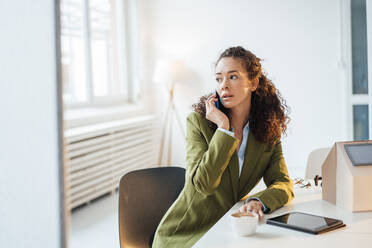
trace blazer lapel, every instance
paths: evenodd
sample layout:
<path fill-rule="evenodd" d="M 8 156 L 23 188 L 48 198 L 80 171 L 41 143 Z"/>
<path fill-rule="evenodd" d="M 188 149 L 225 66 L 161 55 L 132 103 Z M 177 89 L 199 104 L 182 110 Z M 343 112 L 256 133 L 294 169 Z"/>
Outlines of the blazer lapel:
<path fill-rule="evenodd" d="M 241 196 L 240 195 L 244 190 L 250 179 L 254 171 L 255 171 L 258 160 L 261 156 L 262 152 L 263 152 L 264 144 L 256 140 L 256 139 L 250 129 L 249 132 L 248 139 L 247 143 L 244 160 L 243 166 L 240 178 L 239 179 L 239 199 L 245 195 Z"/>
<path fill-rule="evenodd" d="M 238 201 L 239 188 L 239 162 L 238 157 L 236 149 L 232 155 L 229 166 L 228 167 L 229 172 L 231 181 L 231 185 L 233 192 L 235 202 L 236 201 Z"/>

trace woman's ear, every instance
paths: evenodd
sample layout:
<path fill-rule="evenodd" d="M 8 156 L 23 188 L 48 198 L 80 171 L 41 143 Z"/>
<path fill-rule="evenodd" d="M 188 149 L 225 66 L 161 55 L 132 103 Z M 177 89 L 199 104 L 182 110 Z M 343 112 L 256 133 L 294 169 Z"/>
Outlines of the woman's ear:
<path fill-rule="evenodd" d="M 256 78 L 252 81 L 252 86 L 251 90 L 252 92 L 256 90 L 258 86 L 259 80 L 260 79 Z"/>

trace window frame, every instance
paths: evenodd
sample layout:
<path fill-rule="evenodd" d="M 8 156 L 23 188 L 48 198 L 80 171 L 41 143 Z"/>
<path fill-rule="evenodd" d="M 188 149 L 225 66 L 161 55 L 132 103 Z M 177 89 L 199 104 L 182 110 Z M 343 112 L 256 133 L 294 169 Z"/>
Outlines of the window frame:
<path fill-rule="evenodd" d="M 372 17 L 368 17 L 371 16 L 372 12 L 372 5 L 371 1 L 366 1 L 366 11 L 367 21 L 366 19 L 367 25 L 367 50 L 368 56 L 367 54 L 368 67 L 367 65 L 368 71 L 368 79 L 369 99 L 369 103 L 368 107 L 369 111 L 369 140 L 372 140 Z"/>
<path fill-rule="evenodd" d="M 92 53 L 91 44 L 89 0 L 81 0 L 82 6 L 83 34 L 85 65 L 85 73 L 86 81 L 85 79 L 86 86 L 87 100 L 83 102 L 68 102 L 64 101 L 64 105 L 66 109 L 76 109 L 96 107 L 114 107 L 118 105 L 129 104 L 133 104 L 133 94 L 132 90 L 134 86 L 130 85 L 133 83 L 132 76 L 129 72 L 130 71 L 129 64 L 129 36 L 127 31 L 128 29 L 129 18 L 127 10 L 126 1 L 116 0 L 112 0 L 115 5 L 112 14 L 115 14 L 117 19 L 116 26 L 118 48 L 119 84 L 121 84 L 124 89 L 123 94 L 102 96 L 94 96 L 92 73 Z"/>
<path fill-rule="evenodd" d="M 341 15 L 340 13 L 341 21 L 341 36 L 340 34 L 341 42 L 341 63 L 345 70 L 346 82 L 347 117 L 347 140 L 354 140 L 353 106 L 356 105 L 368 105 L 368 123 L 369 135 L 368 139 L 372 140 L 372 80 L 372 63 L 369 63 L 370 57 L 372 60 L 372 46 L 371 39 L 372 37 L 368 35 L 368 29 L 371 28 L 368 22 L 372 24 L 372 20 L 369 21 L 368 17 L 368 13 L 372 12 L 367 9 L 371 8 L 372 10 L 372 6 L 368 7 L 368 1 L 366 1 L 367 29 L 367 49 L 368 55 L 367 59 L 368 65 L 368 94 L 353 94 L 353 79 L 352 44 L 351 21 L 352 23 L 351 14 L 351 0 L 341 0 L 340 5 Z"/>

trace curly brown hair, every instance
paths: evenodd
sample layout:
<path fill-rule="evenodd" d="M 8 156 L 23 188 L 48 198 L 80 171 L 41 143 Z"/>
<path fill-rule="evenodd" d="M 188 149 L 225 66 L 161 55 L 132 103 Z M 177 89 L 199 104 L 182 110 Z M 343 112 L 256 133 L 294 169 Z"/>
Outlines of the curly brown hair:
<path fill-rule="evenodd" d="M 258 141 L 268 144 L 272 146 L 275 142 L 281 138 L 281 134 L 286 134 L 287 126 L 290 120 L 288 115 L 289 109 L 285 101 L 270 79 L 263 73 L 260 61 L 262 61 L 251 52 L 240 46 L 227 48 L 219 57 L 216 63 L 216 66 L 222 58 L 231 57 L 240 60 L 248 73 L 248 78 L 253 81 L 253 80 L 258 79 L 258 86 L 256 90 L 252 92 L 251 101 L 251 107 L 249 117 L 249 127 Z M 205 100 L 215 92 L 213 92 L 201 97 L 198 103 L 193 104 L 192 107 L 194 111 L 206 116 L 206 111 Z M 218 125 L 208 120 L 207 119 L 209 128 L 216 130 Z M 229 115 L 229 110 L 227 109 L 222 111 L 227 115 Z"/>

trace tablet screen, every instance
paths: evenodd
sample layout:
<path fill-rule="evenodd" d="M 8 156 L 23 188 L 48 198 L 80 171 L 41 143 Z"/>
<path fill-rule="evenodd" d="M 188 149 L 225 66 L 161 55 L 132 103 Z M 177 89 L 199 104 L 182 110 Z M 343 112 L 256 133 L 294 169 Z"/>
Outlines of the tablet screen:
<path fill-rule="evenodd" d="M 292 212 L 294 213 L 289 213 L 284 215 L 269 219 L 267 224 L 282 224 L 282 227 L 286 225 L 290 228 L 297 229 L 301 229 L 308 230 L 313 232 L 317 232 L 328 228 L 336 225 L 337 224 L 342 224 L 342 221 L 335 219 L 324 217 L 318 216 L 302 213 L 296 212 Z M 272 222 L 276 222 L 277 223 L 272 223 Z"/>
<path fill-rule="evenodd" d="M 372 165 L 372 143 L 366 143 L 364 144 L 345 144 L 344 147 L 348 156 L 350 160 L 354 166 L 363 165 Z"/>

